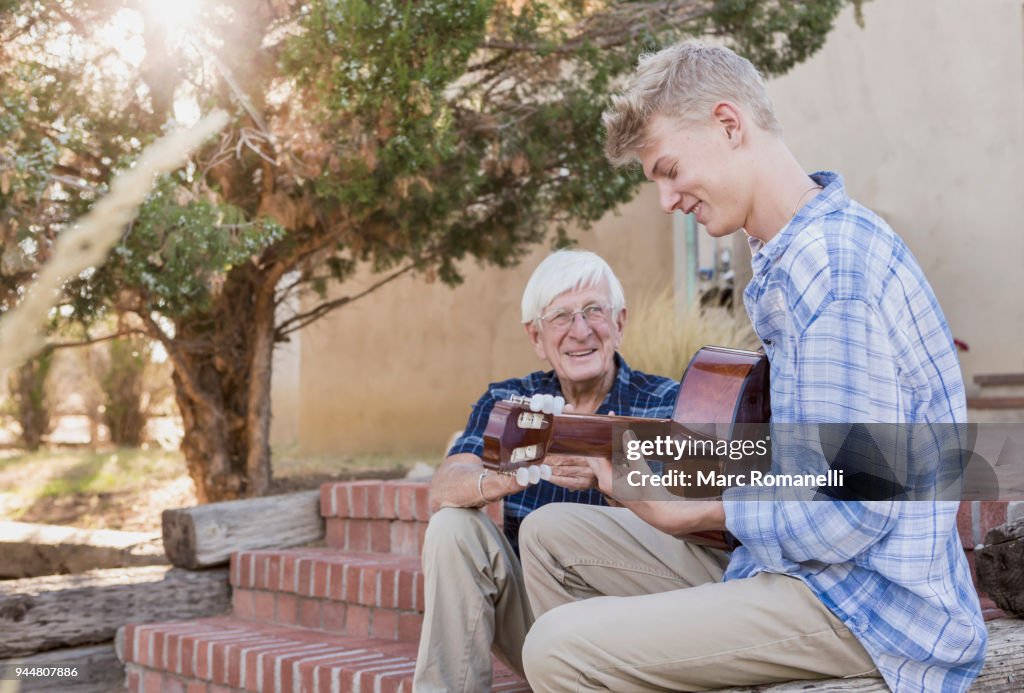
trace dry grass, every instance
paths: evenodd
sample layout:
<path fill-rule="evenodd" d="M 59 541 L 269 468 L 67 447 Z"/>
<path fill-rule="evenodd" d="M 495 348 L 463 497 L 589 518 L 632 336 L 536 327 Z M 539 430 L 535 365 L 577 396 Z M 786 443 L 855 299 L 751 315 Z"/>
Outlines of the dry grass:
<path fill-rule="evenodd" d="M 740 309 L 734 313 L 722 308 L 701 308 L 692 306 L 678 313 L 671 292 L 666 291 L 656 294 L 644 295 L 630 307 L 625 339 L 621 352 L 632 368 L 679 379 L 698 348 L 709 345 L 748 349 L 756 349 L 759 343 L 745 313 Z"/>
<path fill-rule="evenodd" d="M 148 531 L 160 528 L 160 512 L 163 508 L 194 504 L 194 490 L 180 453 L 154 449 L 121 448 L 104 451 L 57 449 L 9 455 L 0 460 L 0 519 L 72 525 L 81 527 Z"/>
<path fill-rule="evenodd" d="M 402 475 L 420 462 L 436 465 L 436 461 L 426 455 L 389 453 L 337 454 L 320 454 L 300 453 L 295 446 L 274 446 L 272 458 L 273 474 L 275 479 L 322 475 L 336 476 L 345 475 L 368 475 L 377 472 L 393 476 Z"/>

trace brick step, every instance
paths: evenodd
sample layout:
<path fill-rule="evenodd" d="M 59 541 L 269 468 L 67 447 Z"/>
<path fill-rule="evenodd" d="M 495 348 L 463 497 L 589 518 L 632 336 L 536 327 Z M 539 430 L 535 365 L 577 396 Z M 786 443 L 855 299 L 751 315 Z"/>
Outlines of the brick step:
<path fill-rule="evenodd" d="M 326 545 L 343 551 L 385 553 L 419 557 L 422 550 L 425 532 L 431 514 L 429 506 L 429 482 L 396 480 L 370 480 L 353 482 L 331 482 L 321 485 L 321 513 L 326 523 Z M 500 526 L 502 508 L 500 502 L 487 505 L 488 515 Z"/>
<path fill-rule="evenodd" d="M 135 693 L 178 691 L 192 693 L 222 693 L 226 691 L 259 691 L 321 693 L 407 693 L 411 691 L 416 652 L 416 644 L 335 635 L 230 617 L 218 617 L 199 620 L 125 626 L 122 657 L 126 665 L 127 689 Z M 528 685 L 495 660 L 494 692 L 529 691 Z"/>
<path fill-rule="evenodd" d="M 345 552 L 328 548 L 294 549 L 247 551 L 232 554 L 230 580 L 233 587 L 233 606 L 235 616 L 263 622 L 321 630 L 325 632 L 412 642 L 417 642 L 422 624 L 424 578 L 418 557 L 382 554 Z"/>
<path fill-rule="evenodd" d="M 325 517 L 327 546 L 345 551 L 387 553 L 409 556 L 420 555 L 430 514 L 428 502 L 429 484 L 424 482 L 392 481 L 329 482 L 321 486 L 321 514 Z"/>
<path fill-rule="evenodd" d="M 959 506 L 957 517 L 957 526 L 961 541 L 965 549 L 970 550 L 977 545 L 982 544 L 988 531 L 1007 522 L 1011 522 L 1024 516 L 1024 501 L 962 501 Z"/>

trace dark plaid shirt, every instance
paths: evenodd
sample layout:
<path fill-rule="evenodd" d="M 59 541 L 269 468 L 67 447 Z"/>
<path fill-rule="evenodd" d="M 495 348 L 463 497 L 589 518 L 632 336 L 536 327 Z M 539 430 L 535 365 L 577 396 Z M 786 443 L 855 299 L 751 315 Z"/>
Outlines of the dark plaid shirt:
<path fill-rule="evenodd" d="M 615 354 L 615 362 L 617 370 L 615 383 L 596 413 L 603 414 L 614 412 L 618 415 L 666 419 L 672 416 L 679 389 L 679 382 L 664 377 L 652 375 L 631 369 L 620 355 Z M 525 396 L 540 394 L 562 395 L 560 384 L 554 371 L 537 371 L 525 377 L 510 379 L 492 384 L 473 407 L 464 431 L 447 454 L 467 453 L 483 456 L 483 436 L 494 404 L 516 395 Z M 518 528 L 524 517 L 536 508 L 551 502 L 572 502 L 605 506 L 604 498 L 598 489 L 576 491 L 563 488 L 546 481 L 542 481 L 504 499 L 504 532 L 518 553 Z"/>

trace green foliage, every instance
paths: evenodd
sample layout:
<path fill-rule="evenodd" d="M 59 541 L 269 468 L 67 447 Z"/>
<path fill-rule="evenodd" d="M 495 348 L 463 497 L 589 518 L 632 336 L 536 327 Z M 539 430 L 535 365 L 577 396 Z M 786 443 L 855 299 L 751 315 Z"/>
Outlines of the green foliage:
<path fill-rule="evenodd" d="M 709 23 L 715 26 L 715 30 L 731 37 L 730 43 L 733 48 L 756 64 L 767 75 L 780 75 L 808 57 L 822 46 L 837 14 L 846 0 L 816 0 L 792 2 L 763 2 L 759 0 L 717 0 Z M 859 10 L 862 0 L 858 0 L 855 4 Z"/>
<path fill-rule="evenodd" d="M 281 225 L 266 217 L 248 222 L 242 209 L 230 204 L 192 199 L 175 175 L 161 180 L 105 266 L 96 274 L 76 283 L 73 295 L 81 299 L 91 299 L 98 295 L 112 295 L 120 284 L 134 287 L 145 308 L 170 317 L 186 316 L 205 309 L 234 266 L 252 261 L 269 245 L 284 238 L 285 232 Z"/>
<path fill-rule="evenodd" d="M 234 118 L 220 139 L 200 150 L 185 169 L 160 181 L 107 263 L 66 286 L 67 301 L 54 315 L 85 324 L 124 312 L 165 345 L 176 370 L 176 394 L 186 427 L 185 448 L 202 500 L 266 490 L 248 485 L 247 476 L 269 468 L 262 437 L 269 408 L 259 397 L 268 397 L 272 345 L 353 298 L 328 295 L 332 282 L 344 284 L 361 265 L 383 274 L 374 288 L 408 271 L 456 285 L 464 259 L 502 267 L 514 264 L 536 243 L 568 244 L 570 229 L 584 228 L 633 196 L 640 182 L 640 172 L 613 170 L 603 157 L 601 116 L 616 85 L 632 68 L 639 54 L 688 36 L 712 36 L 737 48 L 768 74 L 779 74 L 817 50 L 844 0 L 682 0 L 672 3 L 570 0 L 312 0 L 303 3 L 206 0 L 182 26 L 155 24 L 169 3 L 83 0 L 10 3 L 17 11 L 0 14 L 0 309 L 13 305 L 60 232 L 103 194 L 116 176 L 186 108 L 228 110 Z M 276 308 L 291 292 L 309 290 L 300 314 L 277 323 Z M 224 468 L 204 477 L 212 459 L 226 461 Z"/>
<path fill-rule="evenodd" d="M 819 48 L 844 0 L 778 3 L 773 0 L 716 0 L 708 8 L 694 1 L 665 12 L 641 3 L 559 0 L 513 3 L 502 0 L 315 0 L 292 8 L 256 11 L 242 0 L 205 2 L 188 35 L 143 36 L 166 54 L 166 65 L 118 63 L 91 46 L 99 29 L 134 12 L 132 5 L 80 1 L 58 11 L 44 4 L 24 3 L 0 21 L 5 79 L 0 88 L 0 235 L 6 305 L 17 299 L 19 287 L 69 219 L 82 212 L 146 143 L 159 135 L 170 107 L 186 94 L 207 108 L 220 104 L 238 114 L 226 141 L 198 156 L 193 166 L 160 182 L 108 265 L 72 286 L 73 318 L 90 321 L 114 305 L 175 318 L 206 312 L 222 291 L 243 264 L 264 268 L 269 260 L 303 272 L 308 285 L 325 295 L 328 281 L 345 281 L 362 261 L 380 272 L 407 263 L 450 284 L 460 281 L 458 262 L 468 256 L 502 267 L 516 262 L 529 247 L 554 231 L 554 244 L 566 244 L 571 225 L 585 227 L 634 194 L 640 175 L 609 168 L 601 150 L 600 117 L 615 82 L 631 69 L 639 53 L 689 35 L 721 35 L 769 74 L 781 73 Z M 36 50 L 48 40 L 72 45 L 62 56 Z M 218 63 L 202 57 L 223 42 Z"/>
<path fill-rule="evenodd" d="M 284 66 L 319 107 L 317 117 L 337 143 L 315 186 L 322 204 L 340 207 L 365 219 L 366 234 L 351 248 L 359 259 L 371 259 L 380 271 L 412 256 L 434 263 L 441 279 L 453 284 L 460 279 L 455 262 L 468 254 L 502 267 L 516 261 L 527 245 L 543 239 L 550 221 L 564 244 L 567 220 L 586 225 L 632 194 L 637 177 L 612 171 L 604 161 L 597 130 L 611 71 L 602 61 L 572 61 L 569 68 L 549 56 L 572 18 L 544 27 L 553 5 L 531 2 L 516 16 L 496 2 L 371 3 L 354 0 L 346 2 L 314 2 L 303 22 L 304 31 L 289 43 Z M 517 84 L 495 91 L 503 75 L 475 79 L 473 61 L 487 32 L 501 32 L 511 41 L 536 41 L 539 47 L 529 60 L 510 56 L 506 80 Z M 531 62 L 539 69 L 530 81 L 523 79 Z M 580 56 L 593 59 L 595 53 L 581 49 Z"/>
<path fill-rule="evenodd" d="M 303 29 L 301 36 L 290 42 L 285 52 L 285 67 L 303 87 L 311 87 L 326 97 L 330 110 L 353 114 L 371 128 L 376 127 L 382 109 L 390 109 L 398 132 L 420 125 L 418 115 L 438 110 L 444 103 L 433 88 L 447 86 L 462 75 L 470 58 L 484 36 L 493 2 L 467 2 L 459 0 L 417 3 L 397 2 L 393 0 L 340 0 L 336 2 L 313 2 L 302 21 Z M 416 162 L 420 152 L 403 148 L 408 142 L 393 143 L 392 152 L 402 152 Z"/>

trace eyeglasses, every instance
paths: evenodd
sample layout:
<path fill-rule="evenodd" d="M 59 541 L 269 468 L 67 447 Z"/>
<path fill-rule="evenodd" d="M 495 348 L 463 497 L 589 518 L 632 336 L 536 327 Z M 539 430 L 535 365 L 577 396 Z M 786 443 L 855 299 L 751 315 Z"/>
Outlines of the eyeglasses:
<path fill-rule="evenodd" d="M 604 304 L 589 304 L 577 310 L 560 309 L 547 313 L 539 318 L 544 324 L 554 328 L 565 329 L 572 325 L 577 314 L 581 314 L 588 325 L 597 325 L 606 321 L 611 317 L 612 307 Z"/>

